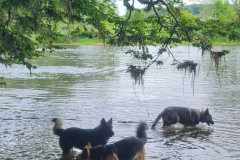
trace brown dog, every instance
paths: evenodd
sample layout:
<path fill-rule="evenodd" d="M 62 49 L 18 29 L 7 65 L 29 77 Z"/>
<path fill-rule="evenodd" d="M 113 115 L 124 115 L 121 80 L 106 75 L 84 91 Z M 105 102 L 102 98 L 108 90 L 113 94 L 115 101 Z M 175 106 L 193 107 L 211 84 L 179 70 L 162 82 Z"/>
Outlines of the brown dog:
<path fill-rule="evenodd" d="M 145 150 L 144 145 L 146 144 L 147 138 L 146 132 L 147 126 L 145 122 L 141 122 L 138 126 L 136 131 L 137 135 L 133 137 L 128 137 L 109 145 L 102 145 L 94 147 L 93 147 L 89 144 L 85 147 L 81 153 L 79 153 L 76 159 L 79 160 L 145 160 Z"/>
<path fill-rule="evenodd" d="M 208 109 L 204 110 L 206 111 L 201 111 L 197 109 L 188 108 L 186 107 L 171 106 L 166 108 L 158 115 L 158 116 L 155 120 L 151 128 L 152 129 L 156 126 L 157 122 L 161 119 L 162 116 L 163 122 L 163 127 L 172 125 L 173 124 L 179 123 L 183 124 L 186 128 L 186 126 L 194 126 L 198 124 L 200 122 L 204 123 L 205 121 L 208 125 L 213 124 L 214 124 L 211 114 L 210 114 Z"/>

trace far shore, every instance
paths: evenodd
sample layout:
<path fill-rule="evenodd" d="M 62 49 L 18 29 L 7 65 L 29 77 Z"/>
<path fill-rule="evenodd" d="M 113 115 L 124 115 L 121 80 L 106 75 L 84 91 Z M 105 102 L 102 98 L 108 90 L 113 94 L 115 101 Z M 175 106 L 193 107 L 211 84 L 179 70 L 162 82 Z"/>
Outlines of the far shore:
<path fill-rule="evenodd" d="M 70 45 L 68 46 L 75 45 L 109 45 L 105 42 L 103 42 L 103 39 L 95 39 L 85 38 L 81 38 L 83 39 L 79 39 L 79 41 L 75 41 L 67 43 L 68 42 L 54 42 L 54 45 L 58 45 L 60 46 L 62 45 L 66 46 Z M 229 46 L 240 45 L 240 42 L 214 42 L 214 45 L 217 46 L 221 45 L 222 46 Z M 180 45 L 191 45 L 191 43 L 185 42 L 187 43 L 177 44 Z"/>

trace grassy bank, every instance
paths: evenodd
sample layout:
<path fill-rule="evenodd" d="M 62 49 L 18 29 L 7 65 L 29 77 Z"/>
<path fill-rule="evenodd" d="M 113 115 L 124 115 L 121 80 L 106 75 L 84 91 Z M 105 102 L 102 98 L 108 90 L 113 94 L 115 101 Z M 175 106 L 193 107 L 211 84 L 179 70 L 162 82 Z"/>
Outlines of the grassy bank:
<path fill-rule="evenodd" d="M 54 42 L 54 45 L 101 45 L 103 44 L 103 40 L 101 39 L 85 38 L 78 38 L 80 39 L 76 41 L 72 40 L 67 42 L 68 41 L 64 42 Z"/>
<path fill-rule="evenodd" d="M 62 42 L 54 42 L 55 45 L 103 45 L 103 39 L 86 38 L 85 38 L 80 38 L 76 41 L 72 40 L 67 42 L 68 41 Z M 219 40 L 217 40 L 212 44 L 217 45 L 240 45 L 240 42 L 224 41 L 224 40 L 222 41 L 218 39 Z M 177 44 L 180 45 L 191 45 L 191 44 L 187 42 L 183 42 L 182 44 Z"/>

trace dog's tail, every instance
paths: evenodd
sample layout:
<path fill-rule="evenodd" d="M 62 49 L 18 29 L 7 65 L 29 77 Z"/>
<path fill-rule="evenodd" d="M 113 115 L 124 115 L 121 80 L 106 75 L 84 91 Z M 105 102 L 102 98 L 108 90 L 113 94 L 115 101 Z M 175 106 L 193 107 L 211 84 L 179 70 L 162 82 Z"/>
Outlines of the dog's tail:
<path fill-rule="evenodd" d="M 163 115 L 163 114 L 165 110 L 162 112 L 161 112 L 155 120 L 151 127 L 151 129 L 155 129 L 154 128 Z"/>
<path fill-rule="evenodd" d="M 63 133 L 64 129 L 62 129 L 62 123 L 61 119 L 57 118 L 53 118 L 52 121 L 52 122 L 56 123 L 55 124 L 53 128 L 53 132 L 54 134 L 59 136 Z"/>
<path fill-rule="evenodd" d="M 144 145 L 147 141 L 147 136 L 146 131 L 148 128 L 146 123 L 144 122 L 140 122 L 137 128 L 136 135 L 137 137 L 141 139 L 144 143 Z"/>

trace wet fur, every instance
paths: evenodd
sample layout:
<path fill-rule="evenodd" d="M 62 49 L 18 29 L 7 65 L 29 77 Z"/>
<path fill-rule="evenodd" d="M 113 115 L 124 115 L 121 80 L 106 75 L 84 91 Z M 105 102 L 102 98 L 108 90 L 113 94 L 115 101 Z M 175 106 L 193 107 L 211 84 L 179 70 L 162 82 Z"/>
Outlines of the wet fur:
<path fill-rule="evenodd" d="M 73 127 L 65 129 L 62 128 L 62 121 L 58 118 L 51 119 L 55 124 L 53 128 L 53 132 L 54 134 L 59 136 L 59 144 L 63 152 L 63 155 L 67 154 L 71 151 L 73 147 L 75 147 L 79 149 L 84 149 L 85 145 L 89 142 L 94 146 L 100 145 L 104 145 L 108 142 L 109 138 L 113 136 L 114 134 L 113 130 L 112 129 L 112 117 L 107 123 L 104 118 L 100 121 L 100 125 L 96 127 L 93 129 L 83 129 L 75 127 Z"/>
<path fill-rule="evenodd" d="M 208 109 L 204 110 L 206 111 L 201 111 L 197 109 L 188 108 L 186 107 L 171 106 L 166 108 L 165 108 L 158 116 L 155 120 L 151 128 L 153 129 L 161 118 L 163 119 L 163 127 L 172 125 L 173 124 L 180 123 L 184 125 L 185 127 L 188 126 L 194 126 L 198 124 L 200 122 L 204 123 L 205 121 L 208 125 L 213 124 L 214 124 L 211 114 L 210 114 Z"/>
<path fill-rule="evenodd" d="M 93 147 L 89 147 L 89 144 L 85 147 L 83 151 L 79 153 L 76 159 L 79 160 L 145 160 L 145 150 L 144 145 L 146 144 L 147 140 L 147 136 L 146 132 L 147 126 L 145 122 L 141 122 L 137 127 L 136 136 L 130 137 L 125 138 L 112 144 Z"/>

